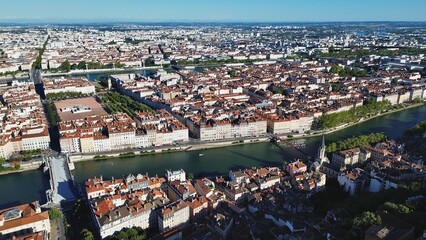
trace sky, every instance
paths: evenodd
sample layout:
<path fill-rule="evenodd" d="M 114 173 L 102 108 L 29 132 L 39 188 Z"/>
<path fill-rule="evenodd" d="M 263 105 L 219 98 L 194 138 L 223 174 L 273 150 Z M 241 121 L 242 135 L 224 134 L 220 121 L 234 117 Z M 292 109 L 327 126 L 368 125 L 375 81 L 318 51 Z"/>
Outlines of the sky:
<path fill-rule="evenodd" d="M 321 22 L 344 21 L 426 21 L 426 0 L 148 0 L 20 0 L 0 0 L 0 22 L 7 23 L 21 22 L 30 23 L 68 23 L 91 22 Z"/>

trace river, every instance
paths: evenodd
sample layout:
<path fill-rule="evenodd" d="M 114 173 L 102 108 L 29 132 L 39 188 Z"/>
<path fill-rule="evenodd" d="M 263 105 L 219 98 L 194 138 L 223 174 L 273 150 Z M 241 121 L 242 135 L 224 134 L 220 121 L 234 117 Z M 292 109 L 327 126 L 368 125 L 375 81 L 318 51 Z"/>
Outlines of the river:
<path fill-rule="evenodd" d="M 286 161 L 291 161 L 296 158 L 306 158 L 299 151 L 285 147 L 282 143 L 278 144 L 270 143 L 254 143 L 220 148 L 185 152 L 166 153 L 128 158 L 122 158 L 81 162 L 75 164 L 74 176 L 76 181 L 81 182 L 88 178 L 101 175 L 105 178 L 120 177 L 130 173 L 148 173 L 152 176 L 156 174 L 163 175 L 166 169 L 178 169 L 183 168 L 187 173 L 191 173 L 197 176 L 203 176 L 226 175 L 230 169 L 240 169 L 249 167 L 272 166 L 280 166 Z M 326 135 L 326 142 L 338 141 L 349 137 L 376 132 L 385 132 L 389 137 L 394 138 L 400 137 L 404 130 L 413 126 L 422 120 L 426 119 L 426 106 L 421 106 L 375 118 L 357 125 Z M 48 179 L 39 171 L 30 171 L 0 176 L 0 208 L 12 205 L 41 199 L 42 204 L 45 200 L 44 192 L 48 187 Z M 304 151 L 313 157 L 316 153 L 320 138 L 313 137 L 305 139 L 296 140 L 304 145 Z"/>

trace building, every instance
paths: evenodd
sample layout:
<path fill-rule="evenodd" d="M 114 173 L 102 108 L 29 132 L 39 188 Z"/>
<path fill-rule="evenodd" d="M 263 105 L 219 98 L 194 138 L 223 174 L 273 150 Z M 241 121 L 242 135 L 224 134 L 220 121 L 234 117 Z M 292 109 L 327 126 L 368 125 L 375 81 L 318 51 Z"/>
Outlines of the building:
<path fill-rule="evenodd" d="M 188 129 L 181 123 L 167 112 L 160 110 L 155 114 L 149 113 L 138 113 L 135 122 L 131 117 L 124 113 L 120 113 L 109 115 L 90 115 L 83 118 L 66 121 L 62 121 L 59 125 L 61 152 L 89 153 L 98 152 L 105 152 L 115 150 L 131 149 L 165 145 L 189 141 Z M 167 116 L 166 120 L 160 120 L 160 116 Z M 147 119 L 157 119 L 149 123 Z"/>
<path fill-rule="evenodd" d="M 95 93 L 95 86 L 86 78 L 82 77 L 78 77 L 66 78 L 63 77 L 59 78 L 47 78 L 43 79 L 44 92 L 47 95 L 51 93 L 72 92 L 78 92 L 84 94 L 90 95 Z"/>
<path fill-rule="evenodd" d="M 315 172 L 320 171 L 328 176 L 335 177 L 337 177 L 337 173 L 331 164 L 328 158 L 325 153 L 326 151 L 325 138 L 324 134 L 321 139 L 316 157 L 314 161 L 311 165 L 310 167 L 310 171 Z"/>
<path fill-rule="evenodd" d="M 228 177 L 229 176 L 231 180 L 231 181 L 235 181 L 237 183 L 245 182 L 247 177 L 245 173 L 244 172 L 240 170 L 241 171 L 229 171 Z"/>
<path fill-rule="evenodd" d="M 35 234 L 40 233 L 40 235 L 48 236 L 50 234 L 51 228 L 49 217 L 47 211 L 42 211 L 38 201 L 36 201 L 31 203 L 20 205 L 0 210 L 0 239 L 8 239 L 23 236 L 21 235 Z"/>
<path fill-rule="evenodd" d="M 292 177 L 296 174 L 304 173 L 307 172 L 307 165 L 302 162 L 299 160 L 296 161 L 292 163 L 287 164 L 284 166 L 284 170 L 286 170 L 290 175 Z"/>
<path fill-rule="evenodd" d="M 154 207 L 151 203 L 144 204 L 140 202 L 136 202 L 135 204 L 131 204 L 129 200 L 126 204 L 121 204 L 117 201 L 114 201 L 114 197 L 104 197 L 106 198 L 98 199 L 94 200 L 94 216 L 96 220 L 96 226 L 98 230 L 99 235 L 104 238 L 113 234 L 114 232 L 119 231 L 124 228 L 130 228 L 136 226 L 141 228 L 146 229 L 151 227 L 150 222 L 150 217 L 152 213 Z"/>
<path fill-rule="evenodd" d="M 212 222 L 212 231 L 217 234 L 220 238 L 221 239 L 228 239 L 234 223 L 234 219 L 229 215 L 228 214 L 216 213 Z"/>
<path fill-rule="evenodd" d="M 42 105 L 39 97 L 36 93 L 33 83 L 13 81 L 12 87 L 9 87 L 0 93 L 3 103 L 0 103 L 0 127 L 0 157 L 7 159 L 14 153 L 22 151 L 36 150 L 37 149 L 44 150 L 50 148 L 50 138 L 48 129 L 48 125 Z"/>
<path fill-rule="evenodd" d="M 259 116 L 253 115 L 247 117 L 239 118 L 231 121 L 232 115 L 225 119 L 211 118 L 209 119 L 205 118 L 201 118 L 197 116 L 192 116 L 187 122 L 188 127 L 193 136 L 194 136 L 202 141 L 213 141 L 225 139 L 229 139 L 247 137 L 257 137 L 265 135 L 267 131 L 267 121 Z"/>
<path fill-rule="evenodd" d="M 122 189 L 121 193 L 111 194 L 96 198 L 90 200 L 91 204 L 92 216 L 99 235 L 102 238 L 112 235 L 114 232 L 119 231 L 124 228 L 140 227 L 143 229 L 153 228 L 157 227 L 157 209 L 170 202 L 169 201 L 166 194 L 159 189 L 150 189 L 131 191 L 121 185 L 120 189 Z"/>
<path fill-rule="evenodd" d="M 179 200 L 173 202 L 163 207 L 160 211 L 158 217 L 158 226 L 160 231 L 162 232 L 175 227 L 188 224 L 190 220 L 190 211 L 189 207 L 183 200 L 179 199 Z"/>
<path fill-rule="evenodd" d="M 192 184 L 190 180 L 184 181 L 175 180 L 170 182 L 169 181 L 168 190 L 168 195 L 171 200 L 174 201 L 179 199 L 186 200 L 189 198 L 191 198 L 195 197 L 197 193 L 196 190 Z"/>
<path fill-rule="evenodd" d="M 186 174 L 184 170 L 182 169 L 175 171 L 167 170 L 166 173 L 166 177 L 168 182 L 176 181 L 177 180 L 181 182 L 187 181 L 186 180 Z"/>
<path fill-rule="evenodd" d="M 368 151 L 364 148 L 360 149 L 361 148 L 353 148 L 355 149 L 343 150 L 345 151 L 340 151 L 333 153 L 333 155 L 331 163 L 341 168 L 341 169 L 345 169 L 347 165 L 348 166 L 351 166 L 355 164 L 362 163 L 369 159 L 371 155 L 370 151 Z"/>
<path fill-rule="evenodd" d="M 345 192 L 349 193 L 349 195 L 353 196 L 360 192 L 364 190 L 366 179 L 364 174 L 364 170 L 363 170 L 359 168 L 355 168 L 350 172 L 339 175 L 337 179 L 341 187 L 342 186 L 343 187 Z"/>
<path fill-rule="evenodd" d="M 190 199 L 186 201 L 186 202 L 190 209 L 190 217 L 191 221 L 201 219 L 207 215 L 208 211 L 208 201 L 206 197 L 205 196 L 201 196 L 199 197 Z"/>
<path fill-rule="evenodd" d="M 156 176 L 154 177 L 150 177 L 146 174 L 147 175 L 138 174 L 135 176 L 131 174 L 126 177 L 118 179 L 104 180 L 102 176 L 89 179 L 85 181 L 85 187 L 87 199 L 94 199 L 108 195 L 113 195 L 117 193 L 117 189 L 121 193 L 128 193 L 132 191 L 161 189 L 162 185 L 166 180 L 164 178 Z"/>
<path fill-rule="evenodd" d="M 176 119 L 168 112 L 163 109 L 160 109 L 154 113 L 150 112 L 140 112 L 136 114 L 136 120 L 140 127 L 140 131 L 138 131 L 138 141 L 137 146 L 140 147 L 156 146 L 176 144 L 176 143 L 187 142 L 189 139 L 189 132 L 187 127 Z"/>
<path fill-rule="evenodd" d="M 250 196 L 250 190 L 245 187 L 245 183 L 238 183 L 234 181 L 228 182 L 230 181 L 222 181 L 218 182 L 218 180 L 216 186 L 221 192 L 223 192 L 228 200 L 237 204 L 244 203 L 247 201 L 249 194 Z M 257 184 L 256 187 L 258 187 Z"/>
<path fill-rule="evenodd" d="M 274 113 L 267 116 L 267 126 L 268 132 L 275 134 L 283 134 L 300 133 L 304 133 L 311 130 L 314 119 L 314 117 L 304 113 L 299 113 L 287 114 L 279 115 Z"/>

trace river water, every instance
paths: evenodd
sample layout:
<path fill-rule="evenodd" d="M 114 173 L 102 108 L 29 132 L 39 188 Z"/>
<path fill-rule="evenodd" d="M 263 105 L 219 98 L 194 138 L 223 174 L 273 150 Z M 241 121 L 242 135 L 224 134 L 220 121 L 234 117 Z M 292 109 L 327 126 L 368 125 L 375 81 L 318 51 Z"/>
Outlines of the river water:
<path fill-rule="evenodd" d="M 122 158 L 81 162 L 75 164 L 74 177 L 77 182 L 81 182 L 88 178 L 101 175 L 105 178 L 120 177 L 130 173 L 148 173 L 152 176 L 156 174 L 163 175 L 166 169 L 178 169 L 183 168 L 187 173 L 191 173 L 197 176 L 206 176 L 225 175 L 230 170 L 240 169 L 249 167 L 272 166 L 280 166 L 286 161 L 291 161 L 298 157 L 305 160 L 306 156 L 297 150 L 285 147 L 283 143 L 254 143 L 220 148 L 183 152 L 167 153 L 127 158 Z M 398 138 L 406 128 L 410 128 L 422 120 L 426 120 L 426 105 L 379 117 L 326 136 L 326 142 L 338 141 L 349 137 L 376 132 L 383 132 L 392 138 Z M 0 208 L 11 205 L 33 201 L 39 199 L 41 203 L 45 203 L 45 191 L 49 187 L 47 177 L 43 175 L 41 171 L 37 170 L 0 176 Z M 320 139 L 319 137 L 313 137 L 296 141 L 303 146 L 303 151 L 311 156 L 315 156 Z"/>

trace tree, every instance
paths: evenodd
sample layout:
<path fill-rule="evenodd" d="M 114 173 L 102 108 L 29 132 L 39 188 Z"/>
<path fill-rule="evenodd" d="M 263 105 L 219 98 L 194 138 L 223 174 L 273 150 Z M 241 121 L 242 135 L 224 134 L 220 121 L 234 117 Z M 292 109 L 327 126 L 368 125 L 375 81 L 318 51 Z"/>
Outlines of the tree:
<path fill-rule="evenodd" d="M 348 123 L 357 122 L 362 118 L 369 117 L 376 115 L 392 108 L 392 104 L 387 100 L 383 101 L 375 102 L 369 102 L 362 106 L 359 106 L 348 111 L 343 111 L 335 113 L 328 114 L 324 114 L 318 118 L 318 129 L 327 129 L 331 128 Z"/>
<path fill-rule="evenodd" d="M 333 73 L 337 74 L 341 77 L 362 77 L 366 76 L 367 72 L 366 70 L 359 70 L 354 68 L 352 69 L 335 65 L 331 67 L 330 72 Z"/>
<path fill-rule="evenodd" d="M 63 71 L 68 71 L 66 72 L 70 71 L 71 67 L 71 65 L 69 61 L 67 60 L 65 60 L 59 67 L 59 69 Z"/>
<path fill-rule="evenodd" d="M 364 231 L 366 229 L 370 226 L 374 224 L 380 225 L 382 222 L 381 217 L 369 211 L 366 211 L 359 215 L 353 220 L 353 224 L 357 227 Z"/>
<path fill-rule="evenodd" d="M 391 82 L 391 85 L 397 85 L 398 84 L 398 80 L 397 79 L 393 79 Z"/>
<path fill-rule="evenodd" d="M 131 228 L 127 230 L 127 235 L 129 239 L 132 239 L 136 237 L 137 235 L 138 237 L 138 230 L 134 228 Z"/>
<path fill-rule="evenodd" d="M 85 228 L 80 232 L 81 239 L 86 240 L 95 240 L 95 238 L 92 232 Z"/>
<path fill-rule="evenodd" d="M 336 74 L 340 72 L 340 71 L 344 68 L 337 65 L 335 65 L 331 67 L 330 72 L 332 73 L 336 73 Z"/>
<path fill-rule="evenodd" d="M 371 133 L 373 134 L 365 135 L 361 135 L 357 137 L 348 138 L 342 141 L 336 142 L 334 142 L 327 146 L 326 151 L 328 153 L 344 150 L 351 149 L 357 147 L 362 147 L 370 144 L 374 144 L 383 141 L 387 139 L 387 136 L 383 133 Z"/>
<path fill-rule="evenodd" d="M 334 92 L 338 92 L 340 89 L 339 85 L 337 84 L 332 84 L 332 91 Z"/>
<path fill-rule="evenodd" d="M 275 88 L 271 91 L 275 94 L 281 94 L 281 96 L 284 92 L 284 89 L 281 87 L 273 87 Z"/>
<path fill-rule="evenodd" d="M 426 120 L 423 121 L 411 128 L 406 130 L 404 133 L 405 136 L 415 136 L 424 134 L 426 131 Z"/>
<path fill-rule="evenodd" d="M 145 61 L 145 65 L 146 67 L 150 66 L 154 66 L 155 64 L 154 59 L 151 57 L 147 58 Z"/>
<path fill-rule="evenodd" d="M 414 104 L 418 104 L 423 102 L 423 100 L 418 97 L 417 97 L 413 99 L 412 102 Z"/>
<path fill-rule="evenodd" d="M 80 61 L 77 66 L 78 69 L 82 69 L 82 70 L 86 69 L 86 61 Z"/>
<path fill-rule="evenodd" d="M 110 238 L 112 240 L 144 240 L 148 238 L 147 233 L 146 231 L 139 227 L 133 227 L 131 228 L 125 228 L 120 231 L 115 232 Z"/>
<path fill-rule="evenodd" d="M 194 175 L 191 173 L 190 172 L 187 176 L 188 179 L 194 179 Z"/>
<path fill-rule="evenodd" d="M 99 78 L 99 84 L 104 88 L 108 88 L 108 83 L 109 81 L 108 76 L 103 76 Z"/>
<path fill-rule="evenodd" d="M 50 209 L 48 213 L 49 217 L 50 220 L 54 221 L 62 217 L 62 213 L 59 209 L 55 208 L 51 208 L 53 209 Z"/>
<path fill-rule="evenodd" d="M 164 59 L 168 59 L 171 55 L 173 53 L 169 52 L 164 52 L 163 57 Z"/>
<path fill-rule="evenodd" d="M 236 76 L 236 70 L 233 69 L 228 71 L 228 76 L 229 74 L 231 78 L 232 76 L 232 78 Z"/>
<path fill-rule="evenodd" d="M 403 214 L 407 214 L 411 212 L 412 210 L 410 208 L 403 204 L 397 204 L 390 202 L 385 202 L 383 206 L 383 208 L 390 211 L 394 213 Z"/>

